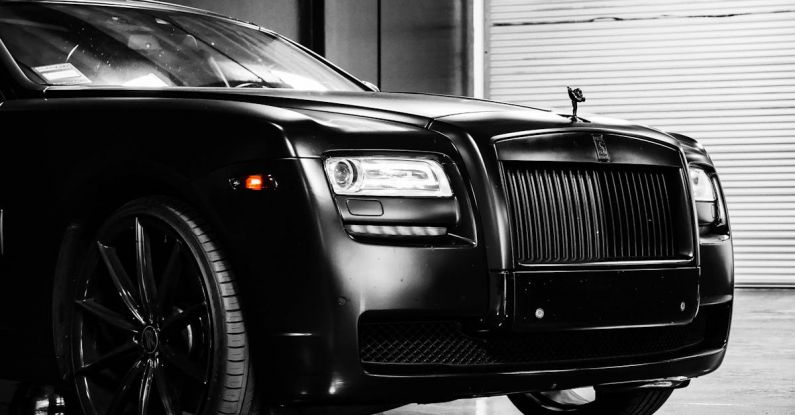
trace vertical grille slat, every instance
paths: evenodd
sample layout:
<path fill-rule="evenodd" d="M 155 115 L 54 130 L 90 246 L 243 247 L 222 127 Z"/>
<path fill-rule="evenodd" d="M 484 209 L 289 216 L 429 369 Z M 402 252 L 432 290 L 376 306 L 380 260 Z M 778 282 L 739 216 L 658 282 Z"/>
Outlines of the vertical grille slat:
<path fill-rule="evenodd" d="M 662 217 L 666 214 L 663 205 L 664 201 L 661 194 L 659 185 L 656 178 L 650 178 L 650 181 L 654 198 L 656 211 L 658 212 L 658 217 Z M 664 221 L 658 222 L 658 244 L 660 251 L 660 255 L 666 255 L 666 245 L 667 237 L 664 230 L 666 230 Z"/>
<path fill-rule="evenodd" d="M 539 240 L 542 235 L 541 217 L 540 212 L 536 204 L 532 204 L 532 209 L 526 211 L 533 216 L 529 222 L 532 227 L 531 233 L 532 237 L 531 240 Z M 529 199 L 525 199 L 525 206 L 530 205 L 530 200 L 537 200 L 538 196 L 534 183 L 533 177 L 525 175 L 522 178 L 524 185 L 530 191 L 525 193 L 525 198 L 529 197 Z M 537 259 L 542 255 L 541 247 L 536 245 L 529 248 Z"/>
<path fill-rule="evenodd" d="M 636 172 L 628 172 L 628 178 L 631 185 L 632 201 L 635 213 L 634 217 L 636 218 L 637 228 L 637 233 L 641 236 L 635 239 L 636 245 L 636 254 L 640 257 L 646 257 L 645 248 L 646 235 L 645 234 L 645 214 L 643 211 L 643 201 L 638 188 L 639 183 L 636 176 Z"/>
<path fill-rule="evenodd" d="M 582 234 L 585 236 L 585 240 L 583 258 L 584 259 L 589 261 L 596 257 L 594 253 L 594 248 L 593 225 L 591 222 L 590 214 L 592 210 L 589 200 L 590 193 L 587 191 L 585 177 L 582 171 L 578 169 L 576 175 L 580 191 L 582 204 L 581 209 L 581 221 L 584 231 Z"/>
<path fill-rule="evenodd" d="M 539 203 L 540 209 L 542 212 L 542 225 L 544 230 L 545 242 L 542 247 L 544 253 L 540 259 L 540 260 L 550 262 L 553 256 L 551 243 L 552 237 L 552 230 L 550 226 L 551 222 L 547 203 Z M 545 183 L 540 172 L 536 172 L 535 177 L 539 187 L 539 192 L 541 196 L 541 200 L 547 201 L 549 198 L 547 194 Z"/>
<path fill-rule="evenodd" d="M 673 204 L 679 199 L 671 200 L 671 192 L 678 187 L 674 182 L 678 176 L 677 169 L 662 167 L 614 165 L 549 165 L 541 163 L 506 162 L 504 166 L 506 196 L 510 214 L 516 258 L 521 263 L 529 264 L 582 263 L 595 262 L 674 259 L 678 253 Z"/>
<path fill-rule="evenodd" d="M 647 237 L 645 240 L 645 251 L 648 256 L 655 257 L 659 255 L 655 251 L 655 242 L 653 226 L 654 220 L 653 221 L 654 215 L 651 207 L 651 203 L 650 199 L 652 196 L 646 185 L 646 175 L 638 175 L 638 185 L 641 190 L 642 194 L 647 195 L 642 199 L 645 218 L 644 227 Z"/>
<path fill-rule="evenodd" d="M 620 207 L 618 205 L 618 190 L 615 181 L 615 175 L 611 172 L 604 172 L 605 176 L 605 188 L 609 194 L 607 200 L 610 204 L 611 222 L 608 223 L 608 229 L 611 233 L 613 245 L 613 252 L 612 257 L 619 257 L 623 256 L 623 244 L 624 224 L 622 220 L 621 211 Z"/>
<path fill-rule="evenodd" d="M 674 250 L 673 243 L 674 245 L 673 236 L 674 231 L 672 221 L 670 217 L 670 205 L 667 203 L 663 204 L 665 212 L 663 218 L 665 221 L 666 231 L 665 233 L 667 237 L 666 242 L 666 247 L 672 251 Z M 662 199 L 668 201 L 670 197 L 667 184 L 663 178 L 657 178 L 661 185 L 662 193 L 661 195 Z"/>
<path fill-rule="evenodd" d="M 589 198 L 590 220 L 594 230 L 593 238 L 594 244 L 593 259 L 603 257 L 602 246 L 602 222 L 597 214 L 600 210 L 597 197 L 598 193 L 597 189 L 594 185 L 594 171 L 586 171 L 585 176 Z"/>
<path fill-rule="evenodd" d="M 574 204 L 571 191 L 571 175 L 569 171 L 564 171 L 562 175 L 564 197 L 566 210 L 567 215 L 563 215 L 566 219 L 566 226 L 564 230 L 567 236 L 567 249 L 572 253 L 576 247 L 577 232 L 576 231 L 576 223 L 572 211 Z"/>
<path fill-rule="evenodd" d="M 620 213 L 620 222 L 624 231 L 622 235 L 621 247 L 626 247 L 622 249 L 622 255 L 624 254 L 623 250 L 626 250 L 626 257 L 633 257 L 634 255 L 632 251 L 632 236 L 634 229 L 634 225 L 631 221 L 631 209 L 628 208 L 628 201 L 626 195 L 625 185 L 620 171 L 613 176 L 615 176 L 620 197 L 617 201 L 622 210 Z"/>
<path fill-rule="evenodd" d="M 629 223 L 627 237 L 627 243 L 630 248 L 629 251 L 631 257 L 639 257 L 638 253 L 637 244 L 638 238 L 635 237 L 638 233 L 635 211 L 637 205 L 636 204 L 632 197 L 629 180 L 628 180 L 626 170 L 620 175 L 621 179 L 622 187 L 624 198 L 624 206 L 627 211 L 627 218 Z"/>
<path fill-rule="evenodd" d="M 580 204 L 579 194 L 574 184 L 576 181 L 571 171 L 568 175 L 569 179 L 569 183 L 567 183 L 568 189 L 572 195 L 572 204 L 570 209 L 569 214 L 571 218 L 572 228 L 572 234 L 576 236 L 581 234 L 580 224 L 578 220 L 578 214 L 577 210 L 581 203 Z M 579 244 L 575 244 L 572 248 L 574 255 L 577 255 L 577 249 L 579 248 Z"/>
<path fill-rule="evenodd" d="M 560 254 L 561 250 L 559 245 L 560 233 L 559 231 L 560 227 L 558 221 L 559 214 L 561 213 L 561 209 L 557 206 L 557 202 L 559 193 L 555 189 L 553 182 L 555 172 L 545 171 L 545 175 L 544 175 L 547 191 L 550 196 L 549 200 L 550 204 L 550 216 L 551 218 L 550 227 L 552 238 L 552 251 L 551 260 L 555 262 L 560 261 Z"/>
<path fill-rule="evenodd" d="M 660 216 L 660 212 L 657 208 L 657 196 L 655 193 L 648 176 L 643 176 L 643 186 L 646 192 L 649 196 L 649 213 L 655 218 Z M 652 251 L 655 256 L 663 255 L 661 249 L 663 245 L 660 239 L 660 227 L 658 221 L 651 221 L 651 234 L 654 235 L 654 239 L 651 243 L 652 247 Z"/>

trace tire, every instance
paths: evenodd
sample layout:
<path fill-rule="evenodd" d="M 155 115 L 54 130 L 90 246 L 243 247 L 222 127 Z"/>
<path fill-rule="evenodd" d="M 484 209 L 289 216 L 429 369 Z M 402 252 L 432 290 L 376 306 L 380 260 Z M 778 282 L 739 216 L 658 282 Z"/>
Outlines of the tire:
<path fill-rule="evenodd" d="M 659 410 L 672 394 L 673 389 L 651 389 L 649 390 L 641 390 L 621 392 L 611 392 L 597 391 L 596 398 L 593 402 L 582 405 L 561 405 L 539 393 L 514 394 L 507 396 L 521 413 L 527 415 L 552 415 L 556 414 L 585 415 L 651 415 Z"/>
<path fill-rule="evenodd" d="M 106 219 L 93 238 L 82 242 L 80 249 L 62 249 L 58 264 L 64 266 L 60 282 L 56 281 L 54 297 L 54 333 L 65 333 L 56 340 L 56 348 L 61 350 L 61 369 L 85 415 L 125 414 L 154 415 L 180 415 L 184 412 L 199 415 L 242 415 L 250 412 L 254 395 L 254 382 L 247 334 L 234 276 L 229 263 L 206 224 L 194 211 L 181 202 L 166 197 L 150 197 L 130 202 Z"/>

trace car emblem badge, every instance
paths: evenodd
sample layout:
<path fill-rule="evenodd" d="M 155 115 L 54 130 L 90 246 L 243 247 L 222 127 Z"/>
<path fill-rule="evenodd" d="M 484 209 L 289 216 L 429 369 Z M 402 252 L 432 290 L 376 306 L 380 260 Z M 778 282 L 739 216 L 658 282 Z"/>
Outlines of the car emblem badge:
<path fill-rule="evenodd" d="M 141 346 L 146 354 L 153 354 L 158 351 L 159 341 L 158 334 L 156 329 L 151 326 L 146 326 L 141 333 Z"/>
<path fill-rule="evenodd" d="M 610 157 L 608 149 L 606 143 L 602 134 L 593 134 L 592 137 L 594 142 L 597 158 L 601 162 L 610 162 Z"/>

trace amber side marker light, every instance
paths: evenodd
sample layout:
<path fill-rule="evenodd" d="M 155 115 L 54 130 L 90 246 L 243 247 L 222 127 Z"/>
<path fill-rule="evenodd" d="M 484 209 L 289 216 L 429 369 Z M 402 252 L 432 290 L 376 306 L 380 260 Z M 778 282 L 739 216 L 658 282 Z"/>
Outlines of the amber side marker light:
<path fill-rule="evenodd" d="M 234 190 L 238 190 L 243 189 L 251 191 L 263 191 L 274 190 L 278 187 L 278 183 L 272 175 L 268 174 L 257 174 L 253 175 L 249 175 L 241 178 L 234 178 L 230 179 L 230 184 Z"/>
<path fill-rule="evenodd" d="M 264 189 L 264 180 L 262 175 L 251 175 L 245 178 L 245 188 L 249 190 L 256 191 L 260 191 Z"/>

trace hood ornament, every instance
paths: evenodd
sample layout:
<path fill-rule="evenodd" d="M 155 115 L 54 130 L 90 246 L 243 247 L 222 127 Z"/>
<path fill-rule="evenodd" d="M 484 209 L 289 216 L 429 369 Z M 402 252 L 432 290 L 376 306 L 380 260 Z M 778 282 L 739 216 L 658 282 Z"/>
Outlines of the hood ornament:
<path fill-rule="evenodd" d="M 581 89 L 579 88 L 572 89 L 571 87 L 567 87 L 568 91 L 569 98 L 571 99 L 573 109 L 572 110 L 572 114 L 571 118 L 572 122 L 576 122 L 579 120 L 577 116 L 578 107 L 578 103 L 585 102 L 586 100 L 583 93 Z"/>

